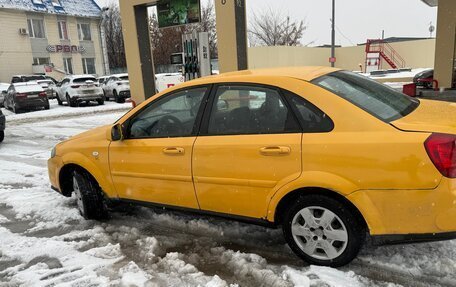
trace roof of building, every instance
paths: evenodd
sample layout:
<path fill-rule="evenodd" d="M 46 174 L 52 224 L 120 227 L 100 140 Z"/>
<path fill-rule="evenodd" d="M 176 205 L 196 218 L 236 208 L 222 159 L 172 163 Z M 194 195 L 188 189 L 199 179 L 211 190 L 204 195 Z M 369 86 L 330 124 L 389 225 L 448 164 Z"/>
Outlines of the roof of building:
<path fill-rule="evenodd" d="M 2 8 L 20 10 L 34 12 L 57 14 L 74 16 L 85 17 L 100 17 L 101 10 L 94 0 L 0 0 L 0 9 Z"/>

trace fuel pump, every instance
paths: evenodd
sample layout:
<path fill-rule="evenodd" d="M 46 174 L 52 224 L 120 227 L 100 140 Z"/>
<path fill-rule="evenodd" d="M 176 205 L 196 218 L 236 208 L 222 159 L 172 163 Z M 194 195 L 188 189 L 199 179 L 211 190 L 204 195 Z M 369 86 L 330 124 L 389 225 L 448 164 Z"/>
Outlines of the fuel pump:
<path fill-rule="evenodd" d="M 198 32 L 194 31 L 192 34 L 183 34 L 183 46 L 184 54 L 183 73 L 186 81 L 206 76 L 211 75 L 210 55 L 209 50 L 209 38 L 207 32 Z"/>

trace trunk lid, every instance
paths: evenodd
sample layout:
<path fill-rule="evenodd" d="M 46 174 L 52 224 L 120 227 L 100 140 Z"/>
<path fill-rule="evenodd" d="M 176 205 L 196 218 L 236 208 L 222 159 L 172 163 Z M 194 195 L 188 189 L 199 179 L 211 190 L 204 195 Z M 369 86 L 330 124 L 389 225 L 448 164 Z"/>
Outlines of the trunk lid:
<path fill-rule="evenodd" d="M 434 133 L 439 133 L 456 134 L 456 103 L 430 100 L 420 100 L 420 104 L 415 111 L 400 119 L 391 122 L 392 125 L 399 129 L 407 131 L 427 132 Z"/>

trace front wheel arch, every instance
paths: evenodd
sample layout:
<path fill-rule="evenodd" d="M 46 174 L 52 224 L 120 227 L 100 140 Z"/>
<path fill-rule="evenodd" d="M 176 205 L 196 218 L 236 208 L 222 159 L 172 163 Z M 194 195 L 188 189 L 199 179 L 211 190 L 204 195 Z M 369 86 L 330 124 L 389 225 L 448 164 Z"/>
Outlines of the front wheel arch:
<path fill-rule="evenodd" d="M 76 164 L 68 164 L 64 166 L 63 166 L 59 174 L 59 179 L 60 187 L 62 195 L 63 195 L 67 197 L 71 197 L 73 190 L 73 174 L 75 170 L 78 170 L 87 173 L 93 181 L 97 183 L 99 185 L 98 181 L 96 179 L 89 171 L 82 167 Z M 103 192 L 101 188 L 100 186 L 101 193 L 102 192 Z"/>
<path fill-rule="evenodd" d="M 368 225 L 362 213 L 359 210 L 352 202 L 342 195 L 334 191 L 323 188 L 315 187 L 305 187 L 290 192 L 283 197 L 279 202 L 276 208 L 275 213 L 274 221 L 275 225 L 281 225 L 287 208 L 300 197 L 304 197 L 310 195 L 324 195 L 332 198 L 340 202 L 349 208 L 357 217 L 360 223 L 364 225 L 367 229 Z"/>

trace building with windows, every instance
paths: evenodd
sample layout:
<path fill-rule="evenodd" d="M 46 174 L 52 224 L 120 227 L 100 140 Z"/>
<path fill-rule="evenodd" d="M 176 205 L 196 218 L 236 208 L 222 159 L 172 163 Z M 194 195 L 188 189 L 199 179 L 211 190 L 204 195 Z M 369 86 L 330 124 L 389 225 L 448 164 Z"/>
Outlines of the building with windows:
<path fill-rule="evenodd" d="M 10 82 L 12 75 L 20 74 L 46 74 L 59 79 L 68 74 L 88 74 L 105 75 L 107 67 L 104 55 L 100 26 L 102 9 L 92 0 L 0 0 L 0 82 Z"/>

